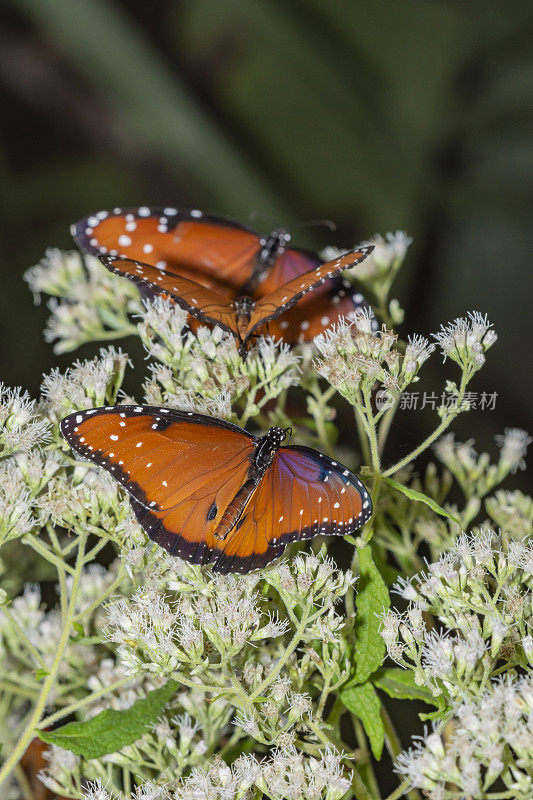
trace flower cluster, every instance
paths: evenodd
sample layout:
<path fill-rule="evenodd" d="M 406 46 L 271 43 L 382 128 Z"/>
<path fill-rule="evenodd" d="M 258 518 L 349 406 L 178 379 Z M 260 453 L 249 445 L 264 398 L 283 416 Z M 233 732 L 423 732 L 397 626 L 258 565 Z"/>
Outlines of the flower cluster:
<path fill-rule="evenodd" d="M 372 314 L 366 310 L 355 314 L 352 320 L 342 321 L 328 329 L 325 333 L 316 336 L 314 342 L 321 356 L 315 363 L 316 371 L 323 377 L 354 405 L 358 402 L 359 392 L 368 393 L 377 382 L 385 391 L 384 401 L 388 404 L 394 400 L 406 386 L 417 379 L 417 374 L 421 366 L 431 354 L 434 348 L 424 337 L 416 336 L 409 340 L 403 356 L 397 346 L 397 336 L 385 327 L 380 331 L 375 331 L 372 324 Z"/>
<path fill-rule="evenodd" d="M 461 698 L 475 698 L 488 679 L 502 671 L 502 665 L 527 667 L 532 655 L 530 630 L 533 619 L 531 591 L 529 587 L 533 573 L 533 544 L 499 539 L 490 529 L 468 536 L 463 534 L 455 540 L 453 547 L 444 553 L 438 561 L 429 565 L 428 572 L 408 581 L 400 580 L 394 590 L 410 604 L 404 613 L 389 611 L 384 614 L 382 634 L 390 657 L 403 666 L 413 670 L 416 683 L 430 687 L 436 697 L 443 695 L 455 702 Z M 444 631 L 428 630 L 423 612 L 433 614 L 444 627 Z"/>
<path fill-rule="evenodd" d="M 135 332 L 135 327 L 129 320 L 129 315 L 138 311 L 140 303 L 139 293 L 135 285 L 126 280 L 117 281 L 96 258 L 89 256 L 84 258 L 77 252 L 64 252 L 51 247 L 41 262 L 27 271 L 25 277 L 37 300 L 43 292 L 53 297 L 49 303 L 51 314 L 45 329 L 46 341 L 57 341 L 54 350 L 59 353 L 72 351 L 86 342 L 125 336 Z"/>
<path fill-rule="evenodd" d="M 50 374 L 45 376 L 41 388 L 42 396 L 41 411 L 53 422 L 57 440 L 61 442 L 61 438 L 57 433 L 57 425 L 66 415 L 76 410 L 83 410 L 98 406 L 113 404 L 117 402 L 118 392 L 122 384 L 126 367 L 129 361 L 127 354 L 112 347 L 101 348 L 99 357 L 83 361 L 77 361 L 62 374 L 58 369 L 53 369 Z"/>
<path fill-rule="evenodd" d="M 429 800 L 441 800 L 484 797 L 497 781 L 501 781 L 508 791 L 495 796 L 529 800 L 533 793 L 532 759 L 533 729 L 531 723 L 533 712 L 533 678 L 531 674 L 515 680 L 504 678 L 495 680 L 475 699 L 456 703 L 446 733 L 439 724 L 418 741 L 414 747 L 400 755 L 397 762 L 398 771 L 407 777 L 411 786 L 421 789 Z"/>
<path fill-rule="evenodd" d="M 345 771 L 342 765 L 342 755 L 329 748 L 320 758 L 306 757 L 291 748 L 276 750 L 270 758 L 260 761 L 253 756 L 242 755 L 229 766 L 220 759 L 215 759 L 208 768 L 194 769 L 188 777 L 178 782 L 169 779 L 162 783 L 147 782 L 124 800 L 196 800 L 200 797 L 208 797 L 214 800 L 240 800 L 248 796 L 254 787 L 265 795 L 283 800 L 313 800 L 319 796 L 327 800 L 340 800 L 350 788 L 350 772 Z M 99 780 L 86 787 L 81 796 L 85 800 L 122 800 L 123 794 L 119 797 Z"/>
<path fill-rule="evenodd" d="M 445 326 L 441 326 L 441 331 L 433 336 L 440 347 L 444 359 L 449 358 L 471 374 L 479 370 L 485 362 L 485 352 L 497 341 L 497 336 L 486 316 L 475 311 L 469 313 L 467 318 L 458 318 Z"/>
<path fill-rule="evenodd" d="M 276 343 L 272 338 L 259 338 L 244 361 L 239 354 L 234 337 L 218 328 L 210 329 L 200 325 L 195 335 L 187 326 L 187 314 L 168 300 L 158 298 L 145 306 L 138 326 L 141 339 L 149 355 L 159 363 L 151 365 L 151 377 L 144 385 L 146 402 L 157 404 L 163 404 L 232 419 L 244 425 L 249 418 L 257 417 L 264 406 L 281 395 L 298 382 L 298 356 L 283 342 Z"/>
<path fill-rule="evenodd" d="M 391 324 L 400 324 L 403 320 L 404 314 L 397 300 L 388 301 L 388 297 L 392 284 L 406 257 L 412 238 L 402 231 L 388 232 L 384 237 L 378 234 L 363 242 L 358 246 L 365 246 L 372 245 L 374 249 L 368 257 L 355 267 L 344 273 L 345 279 L 355 281 L 363 286 L 375 299 L 377 308 L 383 320 Z M 349 251 L 331 247 L 323 251 L 322 255 L 327 261 Z"/>
<path fill-rule="evenodd" d="M 31 401 L 27 392 L 23 392 L 19 389 L 10 389 L 0 382 L 0 459 L 8 456 L 15 452 L 27 452 L 33 448 L 47 443 L 50 438 L 48 421 L 38 412 L 35 401 Z"/>

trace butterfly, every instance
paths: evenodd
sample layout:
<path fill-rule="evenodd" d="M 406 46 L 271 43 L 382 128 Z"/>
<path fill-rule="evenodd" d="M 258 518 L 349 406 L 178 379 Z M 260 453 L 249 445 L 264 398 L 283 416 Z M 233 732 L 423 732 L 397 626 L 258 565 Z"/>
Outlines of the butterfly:
<path fill-rule="evenodd" d="M 109 255 L 127 257 L 194 281 L 232 300 L 239 296 L 250 296 L 255 300 L 262 298 L 291 280 L 321 265 L 323 261 L 312 251 L 289 247 L 290 234 L 282 229 L 275 230 L 267 236 L 262 236 L 251 228 L 230 219 L 206 214 L 196 209 L 185 210 L 159 207 L 141 207 L 99 212 L 83 219 L 72 226 L 73 237 L 83 251 L 95 256 Z M 279 321 L 269 324 L 269 333 L 276 338 L 283 337 L 287 342 L 309 341 L 327 326 L 359 308 L 368 306 L 362 295 L 346 280 L 339 278 L 324 282 Z M 144 297 L 154 297 L 154 286 L 146 283 L 139 286 Z"/>
<path fill-rule="evenodd" d="M 195 564 L 211 565 L 214 571 L 225 573 L 244 573 L 263 567 L 281 556 L 288 544 L 321 535 L 348 535 L 361 527 L 370 517 L 372 509 L 370 496 L 361 481 L 343 465 L 306 446 L 283 445 L 291 430 L 273 426 L 264 436 L 256 437 L 232 423 L 193 412 L 143 405 L 125 405 L 89 409 L 71 414 L 61 421 L 61 434 L 76 452 L 107 470 L 128 493 L 136 518 L 151 539 L 172 554 Z"/>
<path fill-rule="evenodd" d="M 117 256 L 99 256 L 102 263 L 111 271 L 150 289 L 154 293 L 169 297 L 193 317 L 201 322 L 217 326 L 233 335 L 237 341 L 240 355 L 245 357 L 250 338 L 266 325 L 276 319 L 293 306 L 306 294 L 333 276 L 363 260 L 373 248 L 369 246 L 340 256 L 313 269 L 291 280 L 258 300 L 246 295 L 239 295 L 233 300 L 188 278 L 173 274 L 143 262 Z"/>

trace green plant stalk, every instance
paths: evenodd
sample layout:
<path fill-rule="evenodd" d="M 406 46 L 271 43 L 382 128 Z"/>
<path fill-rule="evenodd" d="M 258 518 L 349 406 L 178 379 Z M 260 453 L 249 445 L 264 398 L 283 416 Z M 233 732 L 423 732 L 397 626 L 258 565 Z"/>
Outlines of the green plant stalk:
<path fill-rule="evenodd" d="M 401 469 L 410 463 L 432 444 L 445 431 L 462 411 L 458 410 L 449 414 L 429 436 L 417 447 L 406 456 L 395 464 L 387 469 L 383 473 L 383 477 L 388 477 Z M 464 398 L 465 391 L 469 380 L 465 372 L 463 371 L 458 397 L 457 405 L 460 406 Z"/>
<path fill-rule="evenodd" d="M 378 447 L 381 456 L 384 450 L 390 429 L 398 408 L 399 402 L 399 396 L 390 408 L 387 409 L 380 422 L 378 433 Z"/>
<path fill-rule="evenodd" d="M 363 389 L 363 395 L 364 405 L 366 413 L 366 429 L 370 445 L 372 467 L 375 473 L 379 474 L 381 470 L 380 454 L 377 439 L 373 413 L 371 404 L 370 391 L 367 389 Z"/>
<path fill-rule="evenodd" d="M 261 695 L 264 691 L 277 677 L 287 662 L 292 653 L 297 647 L 308 621 L 309 612 L 305 611 L 301 620 L 292 638 L 285 651 L 284 655 L 280 658 L 271 672 L 267 675 L 259 686 L 250 697 L 251 704 L 257 697 Z"/>
<path fill-rule="evenodd" d="M 41 669 L 48 669 L 43 659 L 20 626 L 8 606 L 4 605 L 1 609 L 7 621 L 15 636 L 23 645 L 28 651 Z"/>
<path fill-rule="evenodd" d="M 400 786 L 385 798 L 385 800 L 398 800 L 405 795 L 411 783 L 407 780 L 404 780 Z"/>
<path fill-rule="evenodd" d="M 65 570 L 61 564 L 58 564 L 57 569 L 60 591 L 60 605 L 62 622 L 64 623 L 67 611 L 67 594 Z M 49 522 L 46 527 L 55 552 L 60 559 L 64 558 L 61 546 L 55 530 L 51 523 Z"/>
<path fill-rule="evenodd" d="M 357 740 L 359 748 L 362 754 L 360 759 L 360 763 L 364 764 L 368 774 L 368 778 L 371 784 L 371 789 L 373 798 L 381 798 L 381 795 L 374 769 L 371 759 L 366 737 L 360 720 L 350 711 L 350 716 Z"/>
<path fill-rule="evenodd" d="M 89 605 L 76 614 L 72 622 L 78 622 L 85 616 L 91 613 L 107 599 L 120 585 L 124 577 L 124 570 L 121 562 L 118 574 L 114 581 L 109 586 L 100 596 Z"/>
<path fill-rule="evenodd" d="M 24 800 L 34 800 L 34 795 L 33 790 L 27 777 L 21 765 L 17 764 L 14 771 L 15 777 L 23 796 Z"/>
<path fill-rule="evenodd" d="M 45 679 L 36 705 L 17 744 L 0 771 L 0 787 L 2 786 L 20 760 L 30 742 L 39 723 L 50 693 L 54 686 L 62 657 L 69 640 L 74 616 L 74 609 L 84 562 L 86 536 L 85 532 L 80 532 L 77 557 L 73 580 L 71 595 L 64 627 L 58 644 L 56 654 L 48 675 Z"/>

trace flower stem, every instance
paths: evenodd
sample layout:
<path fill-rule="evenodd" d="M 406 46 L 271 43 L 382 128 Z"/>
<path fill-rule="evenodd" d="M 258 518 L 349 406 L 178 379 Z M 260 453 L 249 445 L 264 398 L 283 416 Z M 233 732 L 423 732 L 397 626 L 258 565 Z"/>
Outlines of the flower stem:
<path fill-rule="evenodd" d="M 376 433 L 372 408 L 369 390 L 363 390 L 363 397 L 367 420 L 367 433 L 370 445 L 372 466 L 375 473 L 380 473 L 381 469 L 380 460 L 380 455 Z"/>
<path fill-rule="evenodd" d="M 54 659 L 49 672 L 44 681 L 39 697 L 28 722 L 17 744 L 11 754 L 6 760 L 0 772 L 0 787 L 4 783 L 20 760 L 30 742 L 33 737 L 35 729 L 38 725 L 50 694 L 54 686 L 64 652 L 70 637 L 76 600 L 83 567 L 86 538 L 86 534 L 82 531 L 79 536 L 78 550 L 69 604 L 66 618 Z"/>
<path fill-rule="evenodd" d="M 291 655 L 298 645 L 308 620 L 308 613 L 305 611 L 293 637 L 287 647 L 283 656 L 278 661 L 276 665 L 264 679 L 257 689 L 253 693 L 250 697 L 250 703 L 263 693 L 266 688 L 276 679 Z"/>
<path fill-rule="evenodd" d="M 400 786 L 385 798 L 385 800 L 397 800 L 405 795 L 411 783 L 407 780 L 404 780 Z"/>
<path fill-rule="evenodd" d="M 5 616 L 8 623 L 15 635 L 29 652 L 40 668 L 46 670 L 47 666 L 43 659 L 18 623 L 16 619 L 7 605 L 3 605 L 2 611 Z"/>
<path fill-rule="evenodd" d="M 456 410 L 451 412 L 425 440 L 409 454 L 392 466 L 387 469 L 383 472 L 383 477 L 387 477 L 398 471 L 411 462 L 434 442 L 449 426 L 456 418 L 459 414 L 461 410 Z M 456 404 L 459 409 L 463 400 L 466 387 L 468 381 L 466 375 L 463 373 Z"/>

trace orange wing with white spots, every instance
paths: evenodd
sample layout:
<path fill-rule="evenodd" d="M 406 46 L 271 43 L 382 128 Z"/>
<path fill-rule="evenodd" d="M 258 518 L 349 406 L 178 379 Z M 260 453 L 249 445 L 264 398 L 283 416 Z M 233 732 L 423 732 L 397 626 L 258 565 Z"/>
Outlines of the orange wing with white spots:
<path fill-rule="evenodd" d="M 132 507 L 140 523 L 151 538 L 170 552 L 194 563 L 207 563 L 217 544 L 213 534 L 225 510 L 246 481 L 254 446 L 254 437 L 230 423 L 190 412 L 147 406 L 119 406 L 93 409 L 69 415 L 61 423 L 62 434 L 75 451 L 108 471 L 131 496 Z"/>
<path fill-rule="evenodd" d="M 106 255 L 127 257 L 191 279 L 208 287 L 232 287 L 235 293 L 254 273 L 256 256 L 260 249 L 260 237 L 255 231 L 230 219 L 205 214 L 198 209 L 182 209 L 163 207 L 140 207 L 136 208 L 100 211 L 75 223 L 72 229 L 74 239 L 83 251 L 96 256 Z"/>
<path fill-rule="evenodd" d="M 350 535 L 364 525 L 371 515 L 372 507 L 369 494 L 360 480 L 344 466 L 311 448 L 289 445 L 278 450 L 261 483 L 246 505 L 235 529 L 227 538 L 221 550 L 215 550 L 211 557 L 217 571 L 224 573 L 246 571 L 262 567 L 281 555 L 289 543 L 309 539 L 319 535 Z"/>
<path fill-rule="evenodd" d="M 148 264 L 131 259 L 115 256 L 99 256 L 102 263 L 112 272 L 123 277 L 127 277 L 141 287 L 147 288 L 151 293 L 169 297 L 178 305 L 201 322 L 212 325 L 216 325 L 238 337 L 236 317 L 232 301 L 214 291 L 200 284 L 185 277 L 171 273 Z"/>
<path fill-rule="evenodd" d="M 248 327 L 247 336 L 253 334 L 257 329 L 280 316 L 293 306 L 305 295 L 322 284 L 328 279 L 334 277 L 344 270 L 355 266 L 368 256 L 373 249 L 371 245 L 338 257 L 294 278 L 258 300 L 252 312 Z"/>

